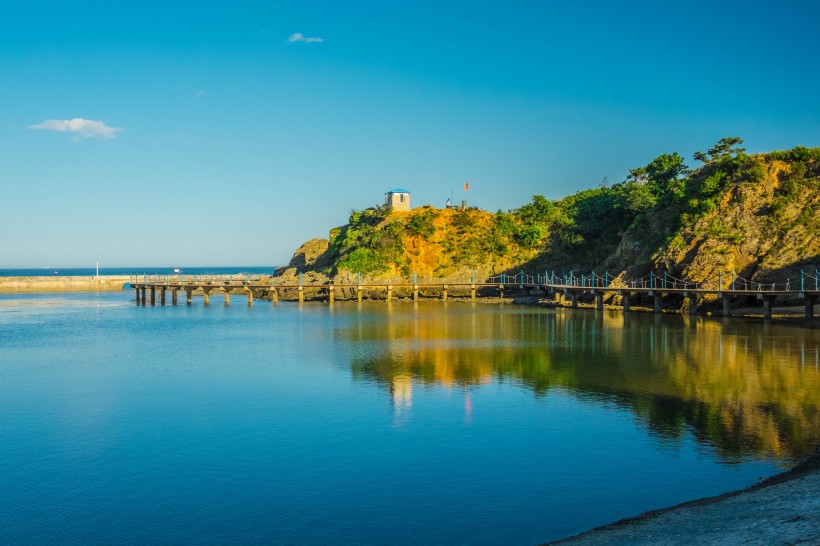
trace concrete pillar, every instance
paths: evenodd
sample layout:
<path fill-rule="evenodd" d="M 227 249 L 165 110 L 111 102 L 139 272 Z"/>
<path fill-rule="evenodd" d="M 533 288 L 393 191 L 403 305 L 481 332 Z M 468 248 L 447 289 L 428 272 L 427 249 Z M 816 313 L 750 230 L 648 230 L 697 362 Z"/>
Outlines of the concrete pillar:
<path fill-rule="evenodd" d="M 193 289 L 186 289 L 186 303 L 187 305 L 191 305 L 192 303 L 192 297 Z"/>
<path fill-rule="evenodd" d="M 361 285 L 357 285 L 356 291 L 358 304 L 362 302 L 362 289 Z"/>
<path fill-rule="evenodd" d="M 688 311 L 690 315 L 696 315 L 697 313 L 697 296 L 693 294 L 689 296 L 689 306 Z"/>
<path fill-rule="evenodd" d="M 444 284 L 446 285 L 443 285 L 442 299 L 446 302 L 448 299 L 448 285 Z"/>
<path fill-rule="evenodd" d="M 252 306 L 253 302 L 253 293 L 250 289 L 246 289 L 247 297 L 247 302 L 248 306 Z"/>
<path fill-rule="evenodd" d="M 134 288 L 135 292 L 135 299 L 137 304 L 141 303 L 140 302 L 140 288 L 136 287 Z"/>
<path fill-rule="evenodd" d="M 622 302 L 624 312 L 630 312 L 631 308 L 630 309 L 631 301 L 630 302 L 631 297 L 630 294 L 626 293 L 622 296 L 623 304 Z"/>
<path fill-rule="evenodd" d="M 722 316 L 726 317 L 730 316 L 730 298 L 728 297 L 723 297 L 722 300 Z"/>
<path fill-rule="evenodd" d="M 473 302 L 476 298 L 476 288 L 475 284 L 471 284 L 471 299 Z"/>
<path fill-rule="evenodd" d="M 654 313 L 658 314 L 662 313 L 662 295 L 657 292 L 653 292 L 653 307 Z"/>
<path fill-rule="evenodd" d="M 330 284 L 329 287 L 329 303 L 333 304 L 335 300 L 334 288 L 334 284 Z"/>
<path fill-rule="evenodd" d="M 171 295 L 172 305 L 177 305 L 178 294 L 178 290 L 176 289 L 172 289 L 171 291 Z"/>
<path fill-rule="evenodd" d="M 160 301 L 160 305 L 163 306 L 166 304 L 166 292 L 165 288 L 160 288 L 159 291 Z"/>
<path fill-rule="evenodd" d="M 230 303 L 230 298 L 229 287 L 225 287 L 223 290 L 223 293 L 224 305 L 229 305 Z"/>
<path fill-rule="evenodd" d="M 578 305 L 577 298 L 578 300 L 578 294 L 575 292 L 569 292 L 568 295 L 570 299 L 571 303 L 571 308 L 573 309 L 577 309 Z"/>
<path fill-rule="evenodd" d="M 209 295 L 210 289 L 208 288 L 203 287 L 204 303 L 205 305 L 209 305 L 210 301 L 209 300 Z"/>
<path fill-rule="evenodd" d="M 596 304 L 596 309 L 600 311 L 604 309 L 604 293 L 602 292 L 598 292 L 595 294 Z"/>
<path fill-rule="evenodd" d="M 417 284 L 414 284 L 413 287 L 413 301 L 416 302 L 418 301 L 419 288 Z"/>
<path fill-rule="evenodd" d="M 386 299 L 387 303 L 392 301 L 392 294 L 393 288 L 391 284 L 387 284 Z"/>
<path fill-rule="evenodd" d="M 499 284 L 499 295 L 500 299 L 503 299 L 504 295 L 504 286 L 503 284 Z"/>
<path fill-rule="evenodd" d="M 278 304 L 279 300 L 279 296 L 278 289 L 274 288 L 271 291 L 271 298 L 272 304 Z"/>
<path fill-rule="evenodd" d="M 150 303 L 153 307 L 156 303 L 156 289 L 153 285 L 150 289 Z"/>
<path fill-rule="evenodd" d="M 772 319 L 772 304 L 775 298 L 771 297 L 764 297 L 763 300 L 764 307 L 763 311 L 763 315 L 764 319 Z"/>
<path fill-rule="evenodd" d="M 304 293 L 303 286 L 300 285 L 298 288 L 298 299 L 299 303 L 303 303 L 304 301 Z"/>

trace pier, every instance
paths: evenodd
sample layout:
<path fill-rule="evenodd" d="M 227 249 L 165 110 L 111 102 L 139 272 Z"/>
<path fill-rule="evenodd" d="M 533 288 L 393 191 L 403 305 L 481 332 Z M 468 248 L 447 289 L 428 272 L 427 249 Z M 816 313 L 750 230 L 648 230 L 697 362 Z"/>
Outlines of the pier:
<path fill-rule="evenodd" d="M 240 291 L 247 299 L 248 306 L 253 303 L 254 295 L 254 290 L 266 289 L 270 287 L 271 276 L 265 275 L 131 275 L 130 285 L 135 291 L 137 304 L 146 305 L 166 305 L 166 298 L 169 293 L 172 305 L 177 305 L 179 293 L 184 292 L 187 305 L 192 305 L 194 292 L 202 295 L 206 305 L 210 304 L 210 297 L 212 293 L 222 293 L 225 305 L 230 303 L 231 292 Z"/>
<path fill-rule="evenodd" d="M 129 285 L 129 275 L 114 275 L 60 276 L 44 276 L 18 276 L 0 277 L 0 293 L 42 293 L 114 291 L 121 291 Z"/>
<path fill-rule="evenodd" d="M 205 305 L 210 304 L 211 295 L 222 294 L 225 305 L 230 303 L 231 294 L 240 293 L 251 306 L 255 297 L 269 298 L 274 305 L 285 299 L 302 303 L 308 299 L 327 301 L 376 299 L 389 302 L 400 297 L 414 301 L 432 297 L 445 301 L 454 296 L 475 300 L 479 298 L 502 298 L 512 292 L 529 295 L 542 294 L 557 304 L 578 308 L 580 299 L 591 301 L 596 309 L 602 310 L 606 300 L 629 313 L 636 299 L 651 300 L 654 313 L 663 313 L 664 300 L 682 302 L 688 314 L 697 314 L 700 305 L 707 301 L 720 301 L 722 316 L 729 316 L 733 301 L 750 300 L 761 303 L 763 317 L 770 320 L 775 301 L 802 301 L 805 319 L 813 320 L 815 305 L 820 297 L 820 276 L 801 273 L 801 277 L 778 283 L 759 283 L 733 277 L 724 279 L 722 275 L 713 282 L 692 282 L 652 273 L 649 277 L 624 282 L 611 280 L 608 275 L 544 274 L 526 274 L 522 272 L 515 275 L 500 274 L 481 282 L 453 282 L 435 281 L 419 282 L 416 276 L 409 282 L 381 283 L 358 282 L 346 284 L 307 284 L 302 281 L 284 283 L 271 276 L 225 275 L 132 275 L 130 286 L 135 290 L 135 300 L 138 305 L 165 305 L 168 293 L 172 305 L 177 305 L 179 292 L 184 292 L 186 303 L 192 305 L 193 295 L 201 295 Z"/>

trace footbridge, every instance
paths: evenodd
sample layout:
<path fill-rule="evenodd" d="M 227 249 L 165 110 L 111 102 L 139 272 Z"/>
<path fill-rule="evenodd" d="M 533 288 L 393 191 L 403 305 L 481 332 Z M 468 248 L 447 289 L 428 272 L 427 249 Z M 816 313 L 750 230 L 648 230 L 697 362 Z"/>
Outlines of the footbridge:
<path fill-rule="evenodd" d="M 655 273 L 639 279 L 614 279 L 608 275 L 546 272 L 533 274 L 524 273 L 495 275 L 482 282 L 476 282 L 473 274 L 469 282 L 419 281 L 416 275 L 408 282 L 380 283 L 363 282 L 360 274 L 356 282 L 311 284 L 303 282 L 303 276 L 299 274 L 298 281 L 283 282 L 281 278 L 263 275 L 132 275 L 130 285 L 135 291 L 137 305 L 165 305 L 169 292 L 172 306 L 177 304 L 179 292 L 185 292 L 186 304 L 192 304 L 193 295 L 201 295 L 207 306 L 212 295 L 222 294 L 225 305 L 229 304 L 231 293 L 243 295 L 251 305 L 256 297 L 269 298 L 274 305 L 284 298 L 304 302 L 306 298 L 333 302 L 339 299 L 354 299 L 360 303 L 365 297 L 389 302 L 401 295 L 416 302 L 421 297 L 435 297 L 444 300 L 456 295 L 474 300 L 478 297 L 503 297 L 511 291 L 545 295 L 558 303 L 577 308 L 580 299 L 592 300 L 596 309 L 603 309 L 606 298 L 620 306 L 624 312 L 629 312 L 636 299 L 651 299 L 654 312 L 661 313 L 666 302 L 683 300 L 688 313 L 696 314 L 703 301 L 718 300 L 722 303 L 722 315 L 729 316 L 732 302 L 747 298 L 761 302 L 763 318 L 771 318 L 775 301 L 800 301 L 805 307 L 805 318 L 813 319 L 815 305 L 820 297 L 820 274 L 815 270 L 813 274 L 801 271 L 798 277 L 772 283 L 762 283 L 731 275 L 695 282 Z"/>
<path fill-rule="evenodd" d="M 603 309 L 605 296 L 618 296 L 625 312 L 630 311 L 632 301 L 637 297 L 645 296 L 652 299 L 654 313 L 662 312 L 664 298 L 671 297 L 684 298 L 689 314 L 696 314 L 700 303 L 709 297 L 721 301 L 723 316 L 729 316 L 732 301 L 742 298 L 751 298 L 763 302 L 763 318 L 771 318 L 773 305 L 777 299 L 804 302 L 806 319 L 813 319 L 815 303 L 820 299 L 820 273 L 816 269 L 812 275 L 802 270 L 798 277 L 786 279 L 780 282 L 764 283 L 749 280 L 731 274 L 727 276 L 720 274 L 714 279 L 695 282 L 673 277 L 666 273 L 658 274 L 651 272 L 648 276 L 633 280 L 611 279 L 607 272 L 600 276 L 593 272 L 587 275 L 570 272 L 558 275 L 554 272 L 534 275 L 521 272 L 515 275 L 503 274 L 489 278 L 488 282 L 497 282 L 502 285 L 514 284 L 525 290 L 541 290 L 558 299 L 568 300 L 571 307 L 577 308 L 579 298 L 587 294 L 593 298 L 597 309 Z"/>

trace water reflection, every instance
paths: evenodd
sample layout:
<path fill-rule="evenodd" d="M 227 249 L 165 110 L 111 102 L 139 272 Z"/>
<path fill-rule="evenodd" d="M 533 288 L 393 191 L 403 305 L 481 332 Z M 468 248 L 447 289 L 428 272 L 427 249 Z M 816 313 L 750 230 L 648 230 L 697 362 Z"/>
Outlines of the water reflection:
<path fill-rule="evenodd" d="M 351 369 L 355 379 L 378 382 L 387 388 L 399 422 L 409 420 L 414 382 L 465 389 L 465 415 L 469 418 L 471 407 L 468 388 L 497 381 L 514 381 L 529 388 L 539 397 L 556 387 L 631 409 L 653 434 L 673 443 L 690 431 L 700 442 L 712 445 L 725 460 L 733 461 L 755 456 L 790 460 L 808 454 L 820 443 L 820 331 L 774 324 L 643 314 L 599 313 L 457 305 L 391 306 L 386 319 L 374 320 L 368 311 L 360 311 L 352 325 L 336 332 L 352 343 Z"/>

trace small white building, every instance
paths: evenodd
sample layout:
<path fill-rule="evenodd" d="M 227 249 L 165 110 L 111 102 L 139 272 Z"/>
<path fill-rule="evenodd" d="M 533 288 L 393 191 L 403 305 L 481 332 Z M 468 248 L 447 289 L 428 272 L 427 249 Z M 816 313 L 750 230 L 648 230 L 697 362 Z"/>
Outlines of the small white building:
<path fill-rule="evenodd" d="M 410 192 L 404 189 L 399 188 L 388 191 L 386 194 L 385 204 L 390 206 L 397 211 L 407 211 L 411 210 L 410 205 Z"/>

